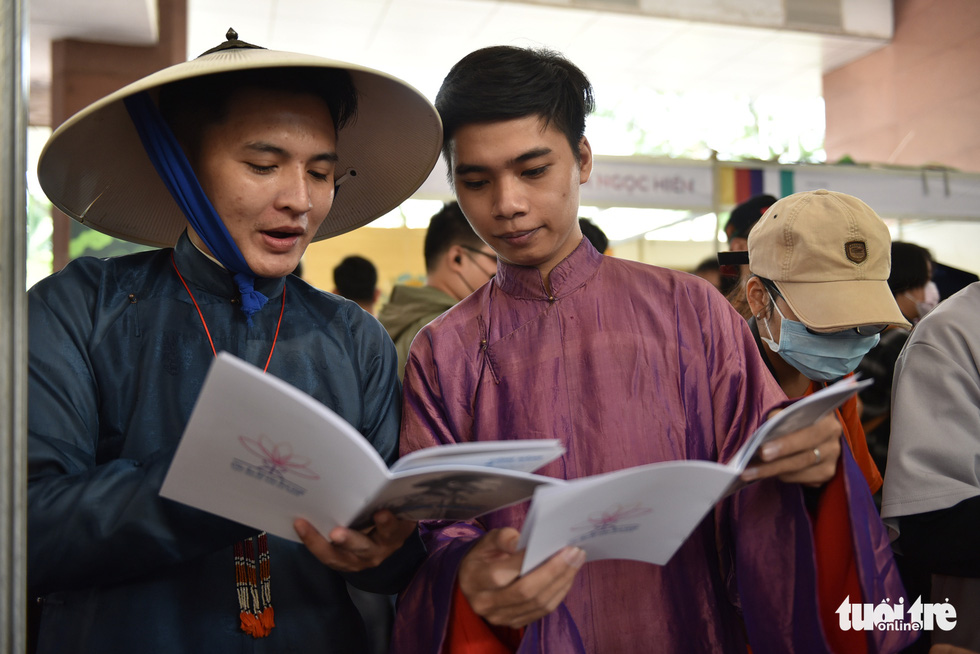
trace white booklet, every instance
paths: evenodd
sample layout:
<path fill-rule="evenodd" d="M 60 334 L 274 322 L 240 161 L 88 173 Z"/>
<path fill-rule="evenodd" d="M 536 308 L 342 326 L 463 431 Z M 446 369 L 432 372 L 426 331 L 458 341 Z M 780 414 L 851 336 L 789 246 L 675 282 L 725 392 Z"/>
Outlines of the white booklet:
<path fill-rule="evenodd" d="M 848 377 L 792 404 L 759 427 L 746 441 L 728 464 L 697 460 L 661 462 L 540 487 L 536 491 L 521 534 L 520 547 L 526 548 L 521 574 L 527 573 L 567 544 L 583 548 L 589 561 L 614 558 L 639 560 L 661 565 L 666 564 L 712 507 L 729 493 L 742 486 L 739 477 L 762 443 L 813 424 L 871 382 Z"/>
<path fill-rule="evenodd" d="M 341 417 L 315 399 L 283 381 L 227 353 L 220 353 L 211 367 L 160 492 L 161 496 L 216 514 L 284 538 L 299 541 L 292 524 L 297 517 L 305 518 L 325 536 L 336 525 L 356 527 L 369 525 L 373 513 L 385 507 L 407 519 L 441 519 L 464 520 L 528 499 L 537 487 L 557 480 L 530 473 L 565 453 L 558 440 L 520 440 L 458 444 L 428 448 L 404 457 L 389 469 L 367 440 Z"/>

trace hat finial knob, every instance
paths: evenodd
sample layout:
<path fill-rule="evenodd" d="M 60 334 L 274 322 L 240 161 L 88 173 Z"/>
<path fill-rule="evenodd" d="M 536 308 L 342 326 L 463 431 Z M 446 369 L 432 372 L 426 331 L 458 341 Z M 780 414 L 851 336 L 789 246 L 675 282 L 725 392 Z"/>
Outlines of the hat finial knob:
<path fill-rule="evenodd" d="M 226 41 L 221 43 L 217 46 L 205 52 L 200 56 L 208 55 L 228 50 L 251 49 L 265 49 L 265 48 L 244 42 L 239 40 L 237 31 L 233 28 L 229 28 L 226 33 Z"/>

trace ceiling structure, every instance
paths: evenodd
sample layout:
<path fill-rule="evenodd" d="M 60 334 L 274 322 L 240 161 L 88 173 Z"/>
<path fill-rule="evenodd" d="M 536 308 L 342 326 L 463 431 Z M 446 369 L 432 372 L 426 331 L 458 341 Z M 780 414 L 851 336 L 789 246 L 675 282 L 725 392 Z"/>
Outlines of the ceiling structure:
<path fill-rule="evenodd" d="M 823 74 L 886 46 L 892 33 L 892 0 L 187 0 L 189 59 L 222 42 L 229 26 L 245 41 L 270 48 L 314 54 L 377 68 L 406 80 L 432 100 L 451 65 L 474 48 L 498 44 L 550 47 L 563 53 L 586 72 L 594 86 L 599 110 L 620 98 L 643 97 L 639 89 L 664 92 L 705 93 L 744 104 L 764 96 L 806 99 L 821 98 Z M 133 45 L 154 44 L 157 32 L 157 0 L 24 0 L 30 3 L 30 64 L 32 117 L 47 114 L 51 40 L 70 38 Z M 632 217 L 610 211 L 592 217 L 620 239 L 645 232 L 662 223 L 675 224 L 678 216 L 650 213 Z M 393 225 L 413 223 L 409 201 L 399 214 L 379 219 L 377 227 L 389 218 Z M 433 209 L 418 199 L 414 208 L 423 227 Z M 606 150 L 594 143 L 597 154 L 623 154 Z M 824 21 L 820 14 L 836 16 L 836 25 Z M 709 225 L 706 238 L 714 238 Z"/>
<path fill-rule="evenodd" d="M 879 0 L 742 0 L 737 11 L 727 0 L 705 0 L 693 4 L 660 3 L 675 13 L 694 7 L 713 10 L 715 22 L 653 16 L 638 9 L 622 11 L 627 4 L 654 5 L 656 0 L 378 0 L 188 0 L 188 57 L 195 56 L 223 40 L 227 27 L 234 27 L 243 40 L 273 48 L 310 53 L 376 67 L 405 79 L 431 98 L 451 64 L 473 49 L 492 44 L 543 45 L 563 52 L 590 76 L 599 93 L 624 93 L 640 85 L 664 91 L 709 91 L 748 98 L 771 94 L 800 97 L 819 97 L 822 74 L 885 46 L 891 24 L 864 31 L 878 37 L 857 36 L 854 30 L 811 30 L 750 26 L 767 22 L 765 15 L 796 5 L 819 8 L 835 4 L 838 13 L 852 5 L 874 8 L 876 23 L 891 21 L 890 9 L 883 14 Z M 155 0 L 28 0 L 30 16 L 30 73 L 33 90 L 43 93 L 50 81 L 50 44 L 53 39 L 70 38 L 136 45 L 153 43 L 158 32 Z"/>

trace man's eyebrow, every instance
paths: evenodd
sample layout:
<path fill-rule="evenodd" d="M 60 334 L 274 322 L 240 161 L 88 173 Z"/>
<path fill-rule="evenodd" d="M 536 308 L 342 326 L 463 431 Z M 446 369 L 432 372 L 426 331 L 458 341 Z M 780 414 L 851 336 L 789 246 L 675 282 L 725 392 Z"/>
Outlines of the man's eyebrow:
<path fill-rule="evenodd" d="M 518 156 L 509 163 L 521 163 L 540 157 L 545 156 L 552 153 L 552 148 L 540 147 L 528 151 Z"/>
<path fill-rule="evenodd" d="M 506 162 L 507 166 L 519 163 L 523 163 L 552 153 L 552 149 L 547 147 L 542 147 L 529 150 Z M 486 172 L 488 168 L 482 165 L 461 163 L 454 168 L 454 174 L 460 176 L 472 173 L 479 173 Z"/>
<path fill-rule="evenodd" d="M 262 153 L 272 154 L 283 157 L 290 156 L 290 153 L 285 149 L 270 143 L 262 142 L 253 142 L 245 145 L 246 149 Z M 310 161 L 324 161 L 334 163 L 338 162 L 338 155 L 334 152 L 322 152 L 311 157 Z"/>

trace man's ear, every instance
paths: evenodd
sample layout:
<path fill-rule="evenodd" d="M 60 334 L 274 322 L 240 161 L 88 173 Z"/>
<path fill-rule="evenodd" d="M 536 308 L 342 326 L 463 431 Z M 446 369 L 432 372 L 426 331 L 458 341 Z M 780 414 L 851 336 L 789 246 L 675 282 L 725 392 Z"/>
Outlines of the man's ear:
<path fill-rule="evenodd" d="M 769 294 L 761 280 L 755 276 L 750 276 L 745 284 L 746 299 L 752 313 L 757 319 L 765 318 L 769 318 Z"/>
<path fill-rule="evenodd" d="M 579 143 L 580 181 L 580 185 L 586 183 L 589 179 L 591 175 L 593 164 L 593 159 L 591 146 L 587 138 L 583 136 Z"/>
<path fill-rule="evenodd" d="M 456 244 L 450 246 L 445 255 L 446 264 L 450 270 L 457 271 L 461 269 L 463 262 L 464 250 L 460 245 Z"/>

